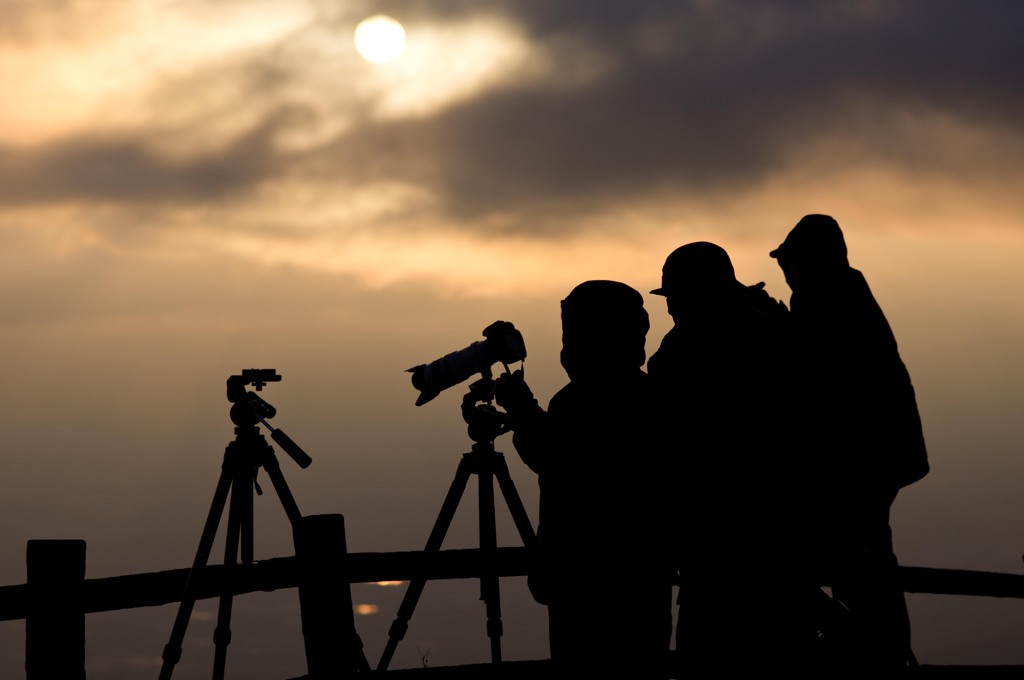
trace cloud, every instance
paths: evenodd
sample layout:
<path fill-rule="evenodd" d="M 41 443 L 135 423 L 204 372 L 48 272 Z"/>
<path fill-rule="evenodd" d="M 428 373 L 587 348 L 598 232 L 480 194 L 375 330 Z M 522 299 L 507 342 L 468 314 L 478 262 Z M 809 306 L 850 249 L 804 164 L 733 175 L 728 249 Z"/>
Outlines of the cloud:
<path fill-rule="evenodd" d="M 270 173 L 267 134 L 272 125 L 270 120 L 266 127 L 255 129 L 214 153 L 178 162 L 161 157 L 143 140 L 130 138 L 81 137 L 30 149 L 0 148 L 0 200 L 9 205 L 73 201 L 104 203 L 113 201 L 128 204 L 188 200 L 207 200 L 238 193 L 256 184 Z"/>
<path fill-rule="evenodd" d="M 778 173 L 834 150 L 832 167 L 846 171 L 851 164 L 900 167 L 987 182 L 1019 166 L 1024 139 L 1018 112 L 1022 97 L 1015 66 L 1024 56 L 1001 5 L 912 4 L 893 9 L 862 2 L 823 7 L 806 2 L 729 6 L 713 3 L 675 4 L 671 10 L 652 3 L 602 4 L 555 3 L 519 17 L 533 32 L 539 51 L 570 34 L 613 64 L 602 77 L 582 87 L 561 88 L 557 70 L 541 81 L 509 82 L 428 119 L 372 125 L 340 140 L 332 153 L 347 174 L 354 164 L 347 156 L 363 158 L 377 150 L 375 161 L 360 168 L 371 177 L 387 175 L 430 184 L 442 197 L 454 217 L 467 218 L 506 213 L 521 216 L 510 224 L 518 230 L 532 225 L 573 224 L 567 217 L 672 193 L 680 200 L 748 192 Z M 949 121 L 941 131 L 932 124 L 937 117 Z"/>
<path fill-rule="evenodd" d="M 488 235 L 519 233 L 553 236 L 586 228 L 607 211 L 686 203 L 715 204 L 758 191 L 783 176 L 844 177 L 857 170 L 950 179 L 1007 193 L 1018 184 L 1024 141 L 1018 69 L 1024 50 L 1013 27 L 1022 25 L 1024 7 L 1004 2 L 828 3 L 604 2 L 561 1 L 501 3 L 421 2 L 374 5 L 406 21 L 411 45 L 417 35 L 444 35 L 434 67 L 369 71 L 338 47 L 357 18 L 295 13 L 293 31 L 249 34 L 201 60 L 194 49 L 187 68 L 157 76 L 128 98 L 145 111 L 120 128 L 85 125 L 41 144 L 0 146 L 0 206 L 63 203 L 165 206 L 267 202 L 288 184 L 322 195 L 330 191 L 356 196 L 388 184 L 420 197 L 407 206 L 430 216 L 450 226 Z M 487 40 L 502 57 L 486 63 Z M 467 40 L 473 34 L 490 36 L 483 43 Z"/>

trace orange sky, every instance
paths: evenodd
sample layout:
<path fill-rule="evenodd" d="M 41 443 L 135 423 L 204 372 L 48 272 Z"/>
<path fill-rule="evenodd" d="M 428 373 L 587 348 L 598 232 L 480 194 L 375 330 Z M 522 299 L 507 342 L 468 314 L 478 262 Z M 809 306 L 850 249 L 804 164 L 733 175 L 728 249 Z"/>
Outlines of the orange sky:
<path fill-rule="evenodd" d="M 558 300 L 582 279 L 611 277 L 649 292 L 669 251 L 688 240 L 711 240 L 729 249 L 740 278 L 788 300 L 786 285 L 768 253 L 803 213 L 832 213 L 847 232 L 851 264 L 864 272 L 892 324 L 917 388 L 934 472 L 901 496 L 893 510 L 897 550 L 904 564 L 1017 572 L 1022 551 L 1020 346 L 1024 346 L 1024 209 L 1019 199 L 1024 153 L 1019 80 L 1021 10 L 1006 3 L 831 3 L 827 9 L 787 1 L 741 7 L 714 2 L 601 4 L 600 12 L 583 2 L 497 3 L 292 0 L 125 2 L 118 0 L 13 1 L 0 28 L 0 269 L 5 382 L 0 423 L 6 461 L 0 505 L 0 582 L 23 583 L 26 539 L 85 538 L 91 577 L 183 567 L 191 563 L 230 432 L 222 381 L 246 367 L 275 367 L 285 378 L 265 391 L 286 431 L 315 458 L 310 471 L 284 464 L 302 511 L 345 513 L 351 551 L 421 548 L 467 442 L 455 388 L 420 409 L 404 369 L 470 344 L 495 318 L 513 321 L 528 342 L 527 377 L 543 402 L 560 387 Z M 1015 641 L 1000 643 L 997 630 L 1020 623 L 1024 607 L 912 596 L 917 658 L 928 663 L 1024 663 Z M 151 677 L 173 620 L 172 610 L 91 618 L 90 678 Z M 479 642 L 436 610 L 430 630 L 412 631 L 396 664 L 420 665 L 417 645 L 431 648 L 432 666 L 483 660 L 487 649 L 472 586 L 451 595 L 479 624 Z M 359 19 L 382 10 L 406 24 L 407 52 L 391 64 L 368 64 L 353 49 L 352 34 Z M 542 611 L 511 583 L 507 643 L 524 659 L 546 654 Z M 257 520 L 258 557 L 288 554 L 288 530 L 272 496 L 263 497 Z M 379 612 L 359 619 L 368 653 L 379 653 L 398 598 L 367 589 L 356 593 Z M 292 593 L 252 606 L 250 637 L 278 635 L 268 622 L 291 617 Z M 20 672 L 21 625 L 1 624 L 2 674 Z M 531 514 L 536 508 L 536 481 L 515 457 L 510 441 L 499 440 Z M 646 295 L 652 318 L 649 354 L 669 327 L 662 298 Z M 234 649 L 228 666 L 270 663 L 255 644 Z M 475 544 L 472 513 L 452 530 L 452 548 Z M 301 649 L 293 645 L 280 662 L 282 675 L 302 673 Z M 193 663 L 204 676 L 208 637 L 196 639 Z"/>

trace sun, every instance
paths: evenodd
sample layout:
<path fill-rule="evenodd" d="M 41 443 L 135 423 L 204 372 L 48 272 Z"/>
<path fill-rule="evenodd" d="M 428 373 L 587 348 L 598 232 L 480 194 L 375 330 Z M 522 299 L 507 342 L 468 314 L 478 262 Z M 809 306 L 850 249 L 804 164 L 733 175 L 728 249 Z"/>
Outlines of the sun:
<path fill-rule="evenodd" d="M 356 48 L 360 55 L 367 61 L 380 64 L 388 63 L 396 59 L 403 51 L 405 44 L 405 31 L 401 23 L 390 17 L 383 15 L 376 15 L 365 19 L 359 23 L 355 31 L 354 39 Z"/>

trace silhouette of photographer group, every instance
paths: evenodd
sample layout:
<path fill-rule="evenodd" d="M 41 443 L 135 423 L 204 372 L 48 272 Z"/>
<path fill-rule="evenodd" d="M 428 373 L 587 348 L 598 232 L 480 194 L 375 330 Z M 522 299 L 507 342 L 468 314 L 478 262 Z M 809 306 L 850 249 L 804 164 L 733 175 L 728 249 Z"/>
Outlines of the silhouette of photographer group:
<path fill-rule="evenodd" d="M 860 271 L 849 266 L 844 235 L 832 216 L 814 214 L 803 217 L 769 256 L 777 261 L 792 292 L 788 305 L 771 297 L 762 284 L 746 285 L 737 280 L 729 254 L 715 243 L 695 242 L 680 246 L 665 259 L 660 287 L 649 292 L 664 297 L 674 325 L 644 367 L 649 319 L 641 293 L 620 281 L 593 280 L 579 284 L 561 302 L 562 336 L 561 362 L 570 380 L 542 409 L 519 371 L 499 376 L 494 385 L 495 401 L 508 413 L 515 450 L 538 477 L 540 488 L 538 544 L 527 582 L 535 599 L 548 607 L 551 658 L 556 672 L 629 678 L 664 678 L 708 668 L 881 672 L 915 663 L 910 646 L 910 626 L 889 524 L 890 507 L 900 489 L 926 476 L 929 467 L 914 390 L 889 325 Z M 674 657 L 671 653 L 673 586 L 678 589 Z"/>

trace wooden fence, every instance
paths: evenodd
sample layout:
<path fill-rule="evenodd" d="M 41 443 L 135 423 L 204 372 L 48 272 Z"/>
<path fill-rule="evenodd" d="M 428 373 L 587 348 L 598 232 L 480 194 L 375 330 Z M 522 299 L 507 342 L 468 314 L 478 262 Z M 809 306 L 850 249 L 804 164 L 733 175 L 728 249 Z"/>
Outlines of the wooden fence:
<path fill-rule="evenodd" d="M 329 674 L 312 672 L 325 648 L 317 646 L 318 630 L 330 632 L 339 624 L 323 613 L 310 611 L 310 602 L 324 602 L 315 592 L 303 593 L 304 588 L 324 587 L 311 584 L 310 572 L 299 556 L 270 559 L 243 565 L 209 565 L 197 570 L 189 568 L 95 579 L 85 579 L 85 541 L 28 541 L 26 584 L 0 586 L 0 621 L 26 620 L 26 679 L 85 678 L 85 615 L 93 613 L 164 605 L 182 601 L 187 585 L 189 598 L 197 600 L 299 587 L 310 679 Z M 336 582 L 344 584 L 400 581 L 480 578 L 485 573 L 501 577 L 524 576 L 528 567 L 525 547 L 500 547 L 490 552 L 474 549 L 377 553 L 349 553 L 334 557 L 329 566 Z M 1024 598 L 1024 575 L 901 566 L 900 577 L 904 592 L 1001 598 Z M 537 678 L 548 667 L 548 659 L 465 666 L 388 670 L 378 674 L 424 678 Z M 1023 666 L 932 666 L 925 664 L 906 670 L 913 675 L 991 676 L 995 674 L 1022 676 Z M 325 541 L 344 544 L 344 536 L 316 536 L 317 543 Z"/>

